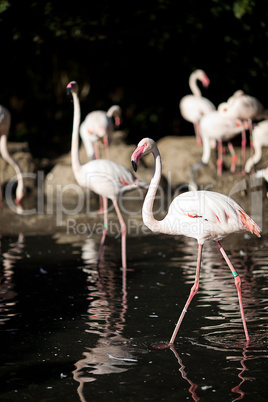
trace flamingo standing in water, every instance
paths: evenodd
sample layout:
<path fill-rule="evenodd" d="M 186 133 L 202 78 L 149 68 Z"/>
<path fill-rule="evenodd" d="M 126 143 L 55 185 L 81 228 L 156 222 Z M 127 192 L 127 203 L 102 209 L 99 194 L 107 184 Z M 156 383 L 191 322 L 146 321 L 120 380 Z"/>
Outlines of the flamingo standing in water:
<path fill-rule="evenodd" d="M 161 176 L 161 157 L 156 144 L 151 138 L 145 138 L 139 142 L 136 149 L 133 153 L 131 159 L 134 170 L 136 171 L 139 160 L 142 156 L 152 152 L 154 159 L 155 169 L 142 209 L 142 216 L 145 225 L 154 232 L 163 233 L 173 235 L 182 235 L 195 238 L 198 243 L 198 254 L 195 281 L 187 301 L 168 344 L 163 347 L 168 347 L 173 345 L 181 323 L 193 297 L 198 292 L 202 251 L 203 245 L 206 240 L 214 240 L 217 244 L 221 253 L 230 269 L 233 274 L 237 291 L 246 340 L 249 341 L 249 337 L 243 309 L 241 290 L 241 279 L 231 263 L 220 242 L 222 238 L 232 233 L 249 231 L 260 237 L 260 228 L 233 199 L 219 193 L 207 191 L 190 191 L 177 196 L 172 202 L 165 218 L 160 221 L 156 220 L 153 215 L 153 204 Z"/>
<path fill-rule="evenodd" d="M 262 156 L 262 147 L 267 147 L 268 145 L 268 120 L 264 120 L 259 123 L 253 128 L 252 137 L 253 146 L 254 150 L 254 154 L 248 159 L 246 163 L 245 168 L 246 173 L 250 173 L 252 167 L 260 161 Z"/>
<path fill-rule="evenodd" d="M 15 202 L 17 206 L 20 206 L 22 200 L 25 194 L 25 190 L 23 178 L 23 174 L 22 170 L 20 166 L 9 153 L 7 145 L 7 140 L 10 128 L 11 121 L 10 112 L 4 107 L 0 104 L 0 154 L 4 160 L 12 166 L 16 172 L 17 178 L 16 198 Z M 0 203 L 2 200 L 2 196 L 1 185 L 0 188 Z"/>
<path fill-rule="evenodd" d="M 106 158 L 110 160 L 109 149 L 109 137 L 114 129 L 114 124 L 117 128 L 121 123 L 121 119 L 122 111 L 119 105 L 114 105 L 109 108 L 107 112 L 100 110 L 90 112 L 82 123 L 80 127 L 80 135 L 84 144 L 86 151 L 87 155 L 91 161 L 95 155 L 95 159 L 99 159 L 99 151 L 98 144 L 99 140 L 103 140 L 105 147 Z M 112 122 L 114 117 L 114 123 Z"/>
<path fill-rule="evenodd" d="M 192 123 L 193 123 L 197 142 L 198 146 L 202 144 L 201 137 L 200 139 L 199 124 L 200 120 L 203 116 L 211 111 L 216 109 L 214 105 L 211 101 L 204 97 L 202 97 L 201 92 L 197 84 L 197 80 L 200 80 L 205 87 L 209 86 L 210 81 L 209 79 L 203 70 L 198 69 L 191 74 L 189 80 L 189 84 L 192 94 L 184 96 L 181 100 L 179 105 L 181 114 L 184 119 Z"/>
<path fill-rule="evenodd" d="M 105 159 L 95 159 L 81 166 L 79 158 L 79 136 L 80 114 L 80 104 L 78 96 L 78 86 L 76 82 L 72 81 L 67 86 L 67 93 L 71 92 L 73 98 L 74 110 L 72 140 L 71 153 L 73 173 L 77 181 L 80 186 L 88 188 L 103 197 L 104 207 L 104 227 L 99 252 L 99 257 L 101 256 L 102 250 L 108 229 L 108 214 L 107 210 L 108 204 L 108 198 L 112 200 L 115 209 L 121 226 L 121 243 L 122 267 L 126 268 L 127 264 L 126 259 L 126 226 L 119 208 L 117 200 L 120 195 L 127 191 L 130 191 L 138 187 L 147 188 L 148 184 L 143 181 L 138 179 L 126 168 L 121 164 Z"/>

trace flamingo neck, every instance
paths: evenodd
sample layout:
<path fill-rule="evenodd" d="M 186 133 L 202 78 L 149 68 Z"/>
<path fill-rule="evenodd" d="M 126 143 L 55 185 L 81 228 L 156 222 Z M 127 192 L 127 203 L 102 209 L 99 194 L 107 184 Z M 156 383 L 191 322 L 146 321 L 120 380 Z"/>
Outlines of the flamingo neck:
<path fill-rule="evenodd" d="M 193 75 L 190 76 L 189 81 L 189 86 L 193 94 L 194 95 L 200 97 L 201 97 L 201 92 L 197 84 L 197 78 L 194 73 Z"/>
<path fill-rule="evenodd" d="M 161 177 L 161 157 L 158 149 L 156 148 L 153 153 L 155 164 L 153 177 L 152 177 L 149 188 L 145 198 L 142 210 L 142 215 L 144 224 L 153 232 L 162 232 L 162 228 L 161 221 L 156 220 L 153 215 L 153 207 L 154 201 L 159 184 Z"/>
<path fill-rule="evenodd" d="M 77 93 L 73 93 L 74 112 L 73 123 L 72 139 L 71 154 L 72 166 L 73 172 L 77 181 L 79 181 L 77 177 L 78 176 L 82 166 L 80 162 L 79 155 L 79 134 L 80 116 L 81 112 L 80 111 L 80 105 Z"/>

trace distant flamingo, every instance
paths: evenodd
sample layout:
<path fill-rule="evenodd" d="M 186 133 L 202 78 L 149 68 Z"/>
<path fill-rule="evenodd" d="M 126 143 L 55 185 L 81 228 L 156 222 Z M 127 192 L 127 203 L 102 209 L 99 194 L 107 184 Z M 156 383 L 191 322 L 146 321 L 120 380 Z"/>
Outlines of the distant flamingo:
<path fill-rule="evenodd" d="M 192 191 L 186 192 L 176 197 L 172 202 L 165 218 L 160 221 L 156 220 L 153 215 L 153 205 L 155 197 L 159 184 L 161 176 L 161 157 L 159 151 L 155 142 L 151 138 L 146 138 L 140 141 L 131 158 L 134 170 L 136 171 L 139 160 L 142 156 L 153 152 L 155 167 L 154 174 L 144 201 L 142 212 L 143 221 L 146 226 L 154 232 L 176 235 L 182 235 L 195 238 L 198 242 L 198 255 L 195 282 L 191 290 L 190 294 L 172 335 L 169 344 L 164 347 L 173 345 L 179 328 L 192 299 L 197 292 L 199 287 L 199 281 L 203 243 L 207 240 L 214 240 L 217 244 L 234 277 L 235 283 L 237 290 L 244 330 L 247 342 L 249 337 L 244 314 L 241 293 L 241 279 L 231 263 L 227 255 L 223 249 L 219 240 L 232 233 L 250 231 L 260 237 L 260 228 L 232 198 L 215 192 L 205 191 Z"/>
<path fill-rule="evenodd" d="M 227 141 L 230 152 L 232 156 L 231 173 L 235 172 L 237 157 L 234 150 L 233 146 L 230 141 L 245 129 L 245 127 L 241 121 L 237 119 L 230 118 L 224 117 L 217 111 L 212 111 L 203 117 L 200 121 L 200 134 L 202 139 L 203 147 L 202 164 L 208 164 L 210 158 L 211 152 L 211 142 L 218 142 L 218 149 L 217 172 L 219 177 L 222 173 L 222 166 L 223 162 L 222 149 L 222 142 Z"/>
<path fill-rule="evenodd" d="M 264 120 L 257 124 L 253 129 L 252 135 L 252 139 L 254 151 L 254 155 L 253 155 L 248 159 L 246 163 L 245 168 L 246 173 L 250 173 L 252 167 L 260 161 L 262 156 L 262 147 L 268 147 L 268 120 Z"/>
<path fill-rule="evenodd" d="M 108 214 L 107 210 L 108 204 L 108 198 L 112 200 L 115 209 L 121 226 L 121 237 L 122 265 L 124 269 L 127 266 L 126 259 L 126 226 L 117 203 L 118 197 L 125 192 L 130 191 L 138 187 L 147 188 L 148 184 L 136 178 L 129 170 L 122 165 L 112 161 L 104 159 L 95 159 L 81 166 L 79 158 L 79 136 L 80 114 L 80 105 L 78 95 L 78 86 L 76 82 L 72 81 L 67 86 L 67 91 L 72 93 L 74 108 L 73 128 L 71 153 L 73 173 L 77 181 L 80 186 L 88 188 L 103 197 L 104 205 L 104 227 L 99 252 L 100 257 L 108 229 Z"/>
<path fill-rule="evenodd" d="M 16 199 L 15 201 L 16 205 L 20 206 L 22 200 L 25 194 L 25 190 L 23 178 L 23 173 L 21 168 L 19 165 L 10 154 L 8 150 L 7 144 L 7 140 L 10 128 L 11 120 L 10 114 L 8 110 L 0 104 L 0 155 L 2 155 L 3 159 L 13 167 L 16 173 L 17 177 L 17 182 L 18 182 L 16 190 Z M 1 186 L 0 187 L 0 203 L 2 199 L 2 195 Z"/>
<path fill-rule="evenodd" d="M 210 81 L 209 79 L 203 70 L 198 69 L 191 74 L 189 80 L 189 85 L 193 95 L 187 95 L 182 98 L 179 105 L 181 114 L 184 119 L 192 123 L 193 123 L 196 136 L 197 144 L 200 145 L 202 144 L 199 131 L 199 122 L 202 117 L 209 112 L 216 109 L 214 105 L 211 101 L 204 97 L 202 97 L 201 92 L 197 84 L 197 80 L 200 80 L 205 87 L 209 86 Z"/>
<path fill-rule="evenodd" d="M 80 135 L 84 144 L 86 151 L 87 155 L 91 161 L 94 157 L 99 160 L 99 154 L 98 141 L 103 140 L 105 146 L 106 158 L 110 160 L 109 149 L 109 136 L 113 133 L 114 128 L 113 117 L 116 127 L 120 126 L 121 122 L 122 111 L 119 105 L 114 105 L 109 108 L 107 112 L 100 110 L 90 112 L 82 123 L 80 127 Z"/>
<path fill-rule="evenodd" d="M 251 151 L 253 154 L 252 122 L 254 120 L 260 120 L 268 117 L 268 110 L 265 110 L 264 107 L 258 99 L 252 96 L 246 94 L 241 90 L 237 90 L 228 100 L 228 101 L 223 103 L 218 106 L 218 109 L 222 115 L 231 118 L 243 120 L 248 122 L 250 135 L 250 141 Z M 246 137 L 244 136 L 242 147 L 245 148 L 246 144 Z"/>

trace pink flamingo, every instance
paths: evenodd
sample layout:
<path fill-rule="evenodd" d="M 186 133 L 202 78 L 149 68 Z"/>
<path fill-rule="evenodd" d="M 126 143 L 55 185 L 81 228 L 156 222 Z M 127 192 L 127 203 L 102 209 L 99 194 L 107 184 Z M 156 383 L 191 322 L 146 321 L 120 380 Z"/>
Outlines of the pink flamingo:
<path fill-rule="evenodd" d="M 218 109 L 223 116 L 229 117 L 235 119 L 239 119 L 248 122 L 248 126 L 250 134 L 250 143 L 251 151 L 253 154 L 253 148 L 252 125 L 252 120 L 260 120 L 268 116 L 268 111 L 264 109 L 264 107 L 258 99 L 252 96 L 246 94 L 241 90 L 237 90 L 227 101 L 219 105 Z M 242 149 L 244 150 L 246 146 L 246 135 L 243 136 Z"/>
<path fill-rule="evenodd" d="M 85 119 L 82 123 L 80 127 L 80 135 L 84 144 L 86 151 L 87 155 L 91 161 L 95 155 L 95 159 L 99 159 L 99 151 L 98 144 L 99 140 L 103 140 L 105 146 L 106 158 L 110 160 L 109 149 L 109 137 L 112 133 L 114 129 L 114 124 L 117 128 L 121 123 L 121 119 L 122 111 L 119 105 L 114 105 L 109 108 L 107 112 L 100 110 L 94 111 L 88 114 Z M 112 122 L 114 117 L 114 123 Z"/>
<path fill-rule="evenodd" d="M 175 198 L 170 205 L 168 212 L 164 219 L 160 221 L 156 220 L 153 215 L 153 204 L 161 176 L 161 157 L 159 151 L 155 142 L 151 138 L 146 138 L 140 141 L 131 158 L 134 170 L 136 171 L 139 160 L 142 156 L 152 152 L 154 158 L 155 170 L 143 205 L 142 212 L 143 221 L 146 226 L 154 232 L 163 233 L 173 235 L 182 235 L 195 238 L 198 243 L 198 254 L 195 281 L 183 310 L 172 335 L 169 344 L 163 347 L 168 347 L 174 344 L 175 339 L 185 314 L 194 296 L 198 291 L 202 251 L 203 245 L 206 240 L 214 240 L 217 244 L 221 253 L 230 269 L 233 274 L 237 291 L 246 340 L 249 341 L 249 337 L 243 309 L 241 290 L 241 279 L 231 263 L 219 240 L 232 233 L 250 231 L 260 237 L 260 228 L 232 198 L 215 192 L 205 191 L 191 191 L 183 193 Z"/>
<path fill-rule="evenodd" d="M 109 146 L 109 138 L 114 130 L 114 126 L 118 127 L 121 123 L 121 117 L 122 111 L 119 105 L 114 105 L 109 108 L 107 112 L 100 110 L 94 111 L 89 113 L 81 124 L 80 129 L 80 135 L 84 144 L 87 156 L 88 156 L 89 160 L 94 159 L 100 159 L 99 143 L 102 139 L 105 147 L 105 154 L 107 159 L 110 159 Z M 97 212 L 102 214 L 103 210 L 103 201 L 101 195 L 99 198 L 100 208 Z"/>
<path fill-rule="evenodd" d="M 26 192 L 23 179 L 23 174 L 22 170 L 20 166 L 9 153 L 7 145 L 7 140 L 10 128 L 11 121 L 10 112 L 4 107 L 0 104 L 0 154 L 6 162 L 10 164 L 14 169 L 16 173 L 17 177 L 17 182 L 18 182 L 16 190 L 16 198 L 15 202 L 17 206 L 20 206 L 22 200 Z M 2 200 L 2 196 L 1 185 L 0 188 L 0 203 Z"/>
<path fill-rule="evenodd" d="M 219 177 L 222 173 L 222 165 L 223 161 L 222 150 L 222 142 L 227 141 L 230 152 L 232 156 L 231 173 L 235 172 L 237 157 L 235 153 L 233 145 L 231 144 L 231 140 L 245 129 L 246 126 L 239 119 L 235 119 L 222 116 L 219 111 L 212 111 L 203 117 L 200 122 L 200 134 L 202 139 L 203 147 L 202 164 L 208 164 L 210 158 L 211 152 L 211 143 L 218 142 L 218 149 L 217 172 Z"/>
<path fill-rule="evenodd" d="M 76 82 L 72 81 L 67 86 L 67 93 L 71 92 L 73 98 L 74 110 L 72 141 L 71 153 L 73 173 L 77 181 L 80 186 L 88 188 L 103 197 L 104 209 L 104 227 L 99 252 L 99 257 L 101 256 L 104 243 L 108 229 L 108 198 L 112 200 L 115 209 L 121 226 L 121 243 L 122 267 L 126 269 L 126 226 L 119 208 L 117 200 L 120 195 L 127 191 L 130 191 L 138 187 L 147 188 L 148 184 L 143 181 L 138 179 L 126 168 L 122 165 L 106 159 L 95 159 L 81 166 L 79 158 L 79 136 L 80 114 L 80 104 L 78 96 L 78 86 Z"/>
<path fill-rule="evenodd" d="M 184 119 L 192 123 L 193 123 L 196 137 L 198 146 L 202 144 L 200 136 L 199 127 L 199 122 L 202 117 L 209 112 L 216 109 L 214 105 L 211 101 L 204 97 L 202 97 L 201 92 L 197 84 L 197 80 L 200 80 L 205 87 L 209 86 L 210 81 L 209 79 L 203 70 L 198 69 L 191 74 L 189 80 L 189 84 L 192 94 L 184 96 L 181 100 L 179 105 L 181 114 Z"/>
<path fill-rule="evenodd" d="M 267 147 L 268 145 L 268 120 L 264 120 L 254 126 L 252 133 L 252 141 L 253 145 L 254 153 L 247 161 L 245 167 L 245 169 L 246 173 L 250 173 L 250 172 L 254 165 L 258 163 L 261 159 L 262 155 L 262 147 Z"/>

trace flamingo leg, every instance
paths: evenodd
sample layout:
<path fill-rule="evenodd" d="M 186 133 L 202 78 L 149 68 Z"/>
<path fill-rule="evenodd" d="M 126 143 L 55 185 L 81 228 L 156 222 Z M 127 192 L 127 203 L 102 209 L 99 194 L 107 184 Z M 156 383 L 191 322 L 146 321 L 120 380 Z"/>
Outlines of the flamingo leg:
<path fill-rule="evenodd" d="M 100 159 L 100 153 L 99 148 L 98 141 L 95 141 L 94 144 L 94 159 Z"/>
<path fill-rule="evenodd" d="M 198 146 L 202 146 L 202 141 L 199 128 L 199 123 L 197 122 L 192 124 L 194 124 L 194 129 L 196 137 L 196 141 Z"/>
<path fill-rule="evenodd" d="M 177 323 L 174 331 L 171 337 L 169 344 L 169 346 L 173 345 L 177 334 L 184 317 L 191 302 L 193 298 L 197 292 L 199 288 L 199 284 L 200 270 L 201 265 L 202 249 L 203 245 L 199 243 L 198 249 L 197 266 L 196 271 L 196 275 L 194 284 L 191 289 L 190 294 L 188 298 L 181 314 Z"/>
<path fill-rule="evenodd" d="M 101 260 L 103 248 L 106 236 L 108 229 L 108 199 L 105 197 L 103 197 L 104 218 L 103 230 L 102 237 L 99 249 L 98 258 L 98 264 L 100 260 Z"/>
<path fill-rule="evenodd" d="M 222 175 L 222 171 L 223 155 L 222 157 L 223 153 L 222 146 L 222 141 L 218 141 L 218 151 L 217 168 L 217 175 L 220 176 Z"/>
<path fill-rule="evenodd" d="M 232 146 L 231 142 L 228 142 L 228 146 L 232 159 L 231 168 L 230 170 L 233 174 L 235 171 L 237 159 L 237 156 L 234 149 L 233 144 Z"/>
<path fill-rule="evenodd" d="M 103 139 L 104 144 L 105 148 L 105 151 L 106 159 L 110 159 L 109 143 L 108 135 L 106 135 Z"/>
<path fill-rule="evenodd" d="M 243 127 L 242 134 L 242 139 L 241 143 L 242 153 L 242 173 L 245 173 L 245 167 L 246 151 L 246 133 L 244 128 Z"/>
<path fill-rule="evenodd" d="M 241 280 L 239 276 L 232 265 L 230 260 L 222 247 L 220 242 L 218 241 L 216 242 L 219 248 L 222 255 L 230 269 L 234 277 L 235 281 L 235 285 L 237 290 L 240 308 L 241 315 L 243 323 L 244 329 L 245 334 L 247 342 L 251 341 L 250 340 L 248 333 L 246 322 L 244 314 L 242 299 L 241 290 Z"/>
<path fill-rule="evenodd" d="M 121 243 L 122 261 L 122 265 L 123 269 L 125 269 L 127 268 L 126 257 L 126 225 L 124 221 L 121 213 L 116 200 L 113 199 L 113 204 L 115 208 L 120 224 L 121 228 Z"/>

